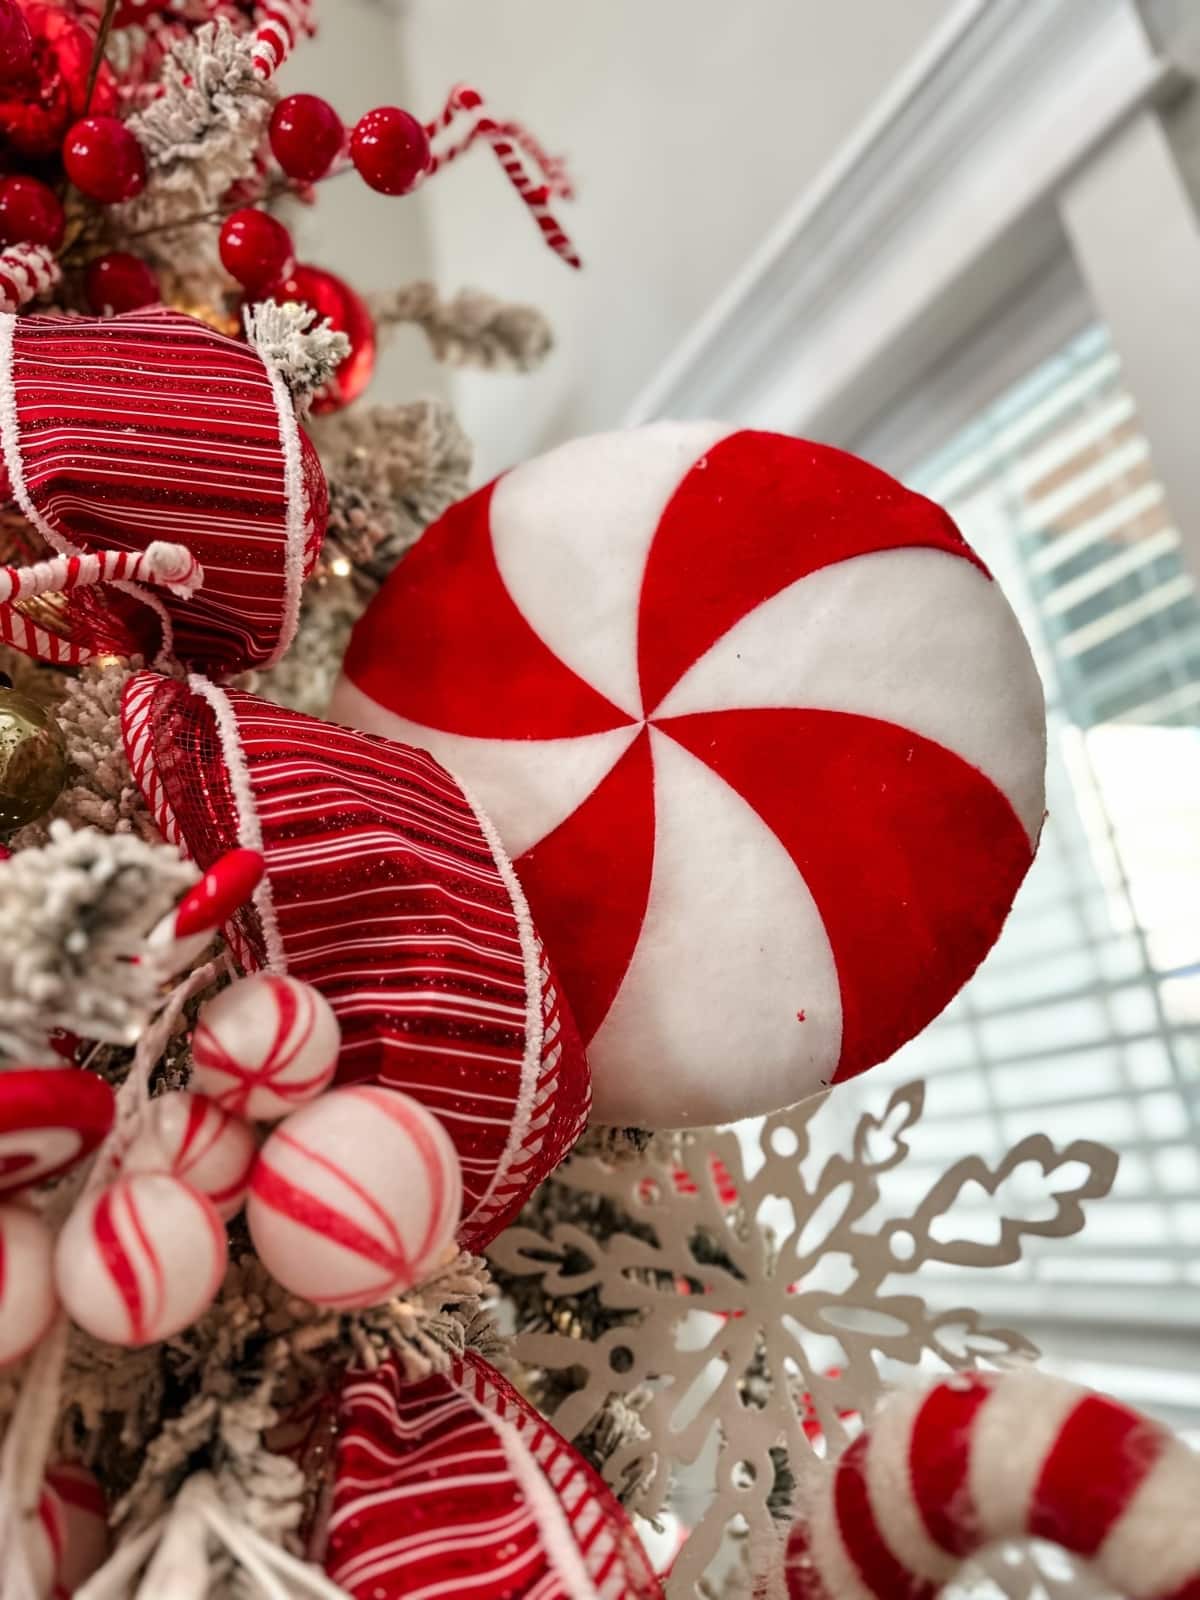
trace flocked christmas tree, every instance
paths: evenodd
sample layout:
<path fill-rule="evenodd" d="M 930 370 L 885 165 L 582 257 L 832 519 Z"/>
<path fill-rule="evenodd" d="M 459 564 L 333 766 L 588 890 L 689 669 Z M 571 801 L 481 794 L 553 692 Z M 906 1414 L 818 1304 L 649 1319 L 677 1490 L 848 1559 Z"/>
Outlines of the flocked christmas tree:
<path fill-rule="evenodd" d="M 369 406 L 376 338 L 392 324 L 419 324 L 440 360 L 527 371 L 550 351 L 538 312 L 417 282 L 365 302 L 351 285 L 295 255 L 273 205 L 343 172 L 393 204 L 477 145 L 494 155 L 552 251 L 579 266 L 555 213 L 572 192 L 563 164 L 461 86 L 428 124 L 396 106 L 371 110 L 350 129 L 318 94 L 279 95 L 274 73 L 314 24 L 303 0 L 0 0 L 0 427 L 4 499 L 0 586 L 0 1261 L 0 1598 L 111 1600 L 655 1596 L 763 1593 L 812 1600 L 927 1595 L 996 1541 L 1037 1534 L 1093 1561 L 1104 1582 L 1140 1596 L 1200 1594 L 1196 1459 L 1152 1423 L 1028 1370 L 1032 1346 L 964 1308 L 930 1309 L 910 1281 L 925 1262 L 1004 1266 L 1030 1234 L 1073 1234 L 1116 1168 L 1100 1147 L 1026 1139 L 997 1167 L 964 1157 L 913 1208 L 885 1205 L 923 1099 L 914 1084 L 862 1119 L 844 1151 L 819 1135 L 823 1089 L 881 1060 L 938 1013 L 989 949 L 1035 849 L 1042 808 L 1043 708 L 1027 650 L 991 579 L 940 511 L 838 451 L 707 424 L 660 428 L 571 445 L 468 497 L 469 443 L 441 405 Z M 973 1187 L 994 1195 L 1023 1172 L 1027 1199 L 983 1249 L 955 1230 L 956 1208 Z M 960 1376 L 875 1411 L 899 1370 L 925 1366 Z M 1009 1594 L 1033 1593 L 1037 1567 L 1001 1549 L 990 1568 Z M 741 1134 L 704 1127 L 769 1114 Z"/>

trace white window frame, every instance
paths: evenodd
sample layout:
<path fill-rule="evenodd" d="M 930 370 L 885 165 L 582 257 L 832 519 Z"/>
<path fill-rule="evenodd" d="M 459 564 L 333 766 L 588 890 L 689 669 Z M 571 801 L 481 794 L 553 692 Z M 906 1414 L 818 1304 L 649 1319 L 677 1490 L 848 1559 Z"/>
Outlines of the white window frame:
<path fill-rule="evenodd" d="M 1187 559 L 1200 573 L 1200 461 L 1193 395 L 1200 372 L 1200 225 L 1163 122 L 1194 81 L 1132 0 L 961 0 L 859 132 L 794 204 L 739 275 L 636 399 L 626 418 L 631 425 L 661 417 L 711 416 L 846 443 L 874 431 L 893 404 L 1032 282 L 1072 257 L 1110 331 L 1151 443 L 1157 470 L 1186 537 Z"/>

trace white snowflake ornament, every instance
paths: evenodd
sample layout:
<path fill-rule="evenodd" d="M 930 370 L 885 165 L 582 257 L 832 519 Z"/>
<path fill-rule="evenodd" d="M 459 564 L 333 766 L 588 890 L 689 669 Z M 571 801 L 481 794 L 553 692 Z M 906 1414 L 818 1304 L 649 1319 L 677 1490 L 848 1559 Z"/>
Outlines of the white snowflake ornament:
<path fill-rule="evenodd" d="M 491 1247 L 492 1262 L 520 1300 L 523 1279 L 540 1276 L 542 1294 L 556 1304 L 552 1328 L 519 1332 L 515 1353 L 539 1378 L 554 1425 L 568 1438 L 598 1444 L 605 1476 L 633 1510 L 652 1520 L 670 1516 L 691 1531 L 670 1566 L 669 1600 L 729 1590 L 728 1568 L 747 1539 L 754 1568 L 779 1535 L 795 1486 L 843 1450 L 904 1368 L 966 1371 L 1033 1360 L 1037 1349 L 1016 1330 L 992 1327 L 968 1306 L 936 1310 L 914 1289 L 913 1278 L 928 1264 L 997 1268 L 1017 1261 L 1030 1235 L 1068 1237 L 1084 1227 L 1084 1203 L 1108 1193 L 1116 1173 L 1116 1154 L 1084 1140 L 1059 1148 L 1041 1134 L 1022 1140 L 994 1165 L 974 1155 L 957 1160 L 904 1215 L 887 1203 L 887 1177 L 910 1153 L 906 1136 L 922 1115 L 925 1087 L 917 1082 L 895 1090 L 881 1115 L 863 1114 L 852 1134 L 850 1154 L 831 1153 L 819 1098 L 755 1124 L 658 1139 L 636 1160 L 573 1157 L 555 1176 L 553 1196 L 544 1200 L 547 1232 L 512 1227 Z M 1011 1596 L 1038 1594 L 1039 1572 L 1030 1559 L 1005 1552 L 990 1565 Z M 981 1195 L 992 1202 L 991 1239 L 973 1238 Z"/>

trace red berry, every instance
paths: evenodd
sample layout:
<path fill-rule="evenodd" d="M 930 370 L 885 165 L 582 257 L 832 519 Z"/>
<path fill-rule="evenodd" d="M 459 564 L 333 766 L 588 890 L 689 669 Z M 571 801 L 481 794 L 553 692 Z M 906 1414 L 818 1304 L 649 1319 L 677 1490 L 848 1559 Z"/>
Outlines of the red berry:
<path fill-rule="evenodd" d="M 305 183 L 315 182 L 326 176 L 344 147 L 345 128 L 336 110 L 324 99 L 308 93 L 298 93 L 281 100 L 276 106 L 271 118 L 269 132 L 271 150 L 278 164 L 289 177 Z"/>
<path fill-rule="evenodd" d="M 10 83 L 23 77 L 31 68 L 33 61 L 33 41 L 28 23 L 16 0 L 0 0 L 0 83 Z"/>
<path fill-rule="evenodd" d="M 57 251 L 63 240 L 66 222 L 64 208 L 56 195 L 45 183 L 30 177 L 15 175 L 0 180 L 0 243 L 33 242 Z"/>
<path fill-rule="evenodd" d="M 84 286 L 88 304 L 97 315 L 112 315 L 135 310 L 147 305 L 159 303 L 161 297 L 158 282 L 151 268 L 140 258 L 126 252 L 113 252 L 97 258 L 87 267 Z"/>
<path fill-rule="evenodd" d="M 147 178 L 145 155 L 135 136 L 117 117 L 108 115 L 83 118 L 69 130 L 63 145 L 63 158 L 68 177 L 85 196 L 105 204 L 113 204 L 131 199 L 144 189 Z"/>
<path fill-rule="evenodd" d="M 411 192 L 429 169 L 431 158 L 429 139 L 421 123 L 409 113 L 397 107 L 383 107 L 369 112 L 360 119 L 352 134 L 351 153 L 354 164 L 368 185 L 384 194 L 399 195 Z"/>
<path fill-rule="evenodd" d="M 294 264 L 294 250 L 290 233 L 280 222 L 264 211 L 253 208 L 243 208 L 231 214 L 222 225 L 219 242 L 221 260 L 232 277 L 251 293 L 261 293 L 287 274 Z"/>

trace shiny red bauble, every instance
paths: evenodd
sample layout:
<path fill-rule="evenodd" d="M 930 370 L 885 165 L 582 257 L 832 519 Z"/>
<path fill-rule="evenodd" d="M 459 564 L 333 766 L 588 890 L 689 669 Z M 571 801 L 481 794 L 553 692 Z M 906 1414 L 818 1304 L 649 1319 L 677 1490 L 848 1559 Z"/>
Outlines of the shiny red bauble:
<path fill-rule="evenodd" d="M 255 208 L 243 208 L 231 214 L 224 222 L 219 235 L 219 252 L 223 264 L 232 277 L 251 294 L 262 294 L 292 270 L 295 260 L 291 235 L 285 226 L 266 212 Z"/>
<path fill-rule="evenodd" d="M 132 199 L 144 189 L 148 177 L 144 151 L 131 130 L 114 115 L 84 117 L 70 128 L 63 145 L 63 160 L 69 178 L 85 196 L 105 204 L 114 204 Z"/>
<path fill-rule="evenodd" d="M 25 70 L 0 89 L 0 139 L 21 158 L 44 158 L 57 154 L 70 123 L 88 112 L 107 115 L 117 107 L 116 77 L 106 62 L 101 65 L 88 105 L 88 82 L 94 46 L 94 35 L 60 5 L 27 0 L 21 9 L 32 41 L 32 55 Z"/>
<path fill-rule="evenodd" d="M 29 26 L 21 9 L 15 0 L 0 0 L 0 84 L 6 85 L 30 72 L 33 60 L 33 41 Z"/>
<path fill-rule="evenodd" d="M 336 110 L 324 99 L 308 93 L 297 93 L 282 100 L 276 105 L 270 121 L 269 136 L 271 151 L 282 170 L 291 178 L 304 183 L 315 182 L 327 175 L 343 149 L 346 137 L 344 125 Z"/>
<path fill-rule="evenodd" d="M 368 185 L 380 192 L 391 195 L 402 195 L 414 189 L 428 171 L 431 163 L 430 141 L 422 124 L 408 112 L 396 107 L 382 107 L 369 112 L 360 119 L 353 132 L 350 149 L 354 165 Z"/>
<path fill-rule="evenodd" d="M 376 355 L 376 335 L 374 321 L 363 299 L 344 281 L 332 273 L 313 266 L 299 265 L 284 279 L 271 287 L 271 297 L 279 302 L 296 301 L 313 308 L 321 318 L 328 317 L 333 330 L 345 333 L 350 341 L 350 351 L 329 382 L 314 398 L 312 410 L 318 413 L 335 411 L 349 404 L 363 392 L 373 375 Z"/>
<path fill-rule="evenodd" d="M 157 278 L 146 262 L 128 252 L 112 252 L 96 259 L 87 268 L 84 284 L 86 298 L 90 308 L 98 315 L 116 315 L 160 302 L 161 296 Z"/>
<path fill-rule="evenodd" d="M 29 242 L 43 245 L 52 250 L 57 250 L 64 237 L 66 221 L 64 208 L 53 190 L 37 179 L 19 175 L 13 175 L 0 180 L 0 244 L 8 245 L 19 242 Z"/>

